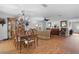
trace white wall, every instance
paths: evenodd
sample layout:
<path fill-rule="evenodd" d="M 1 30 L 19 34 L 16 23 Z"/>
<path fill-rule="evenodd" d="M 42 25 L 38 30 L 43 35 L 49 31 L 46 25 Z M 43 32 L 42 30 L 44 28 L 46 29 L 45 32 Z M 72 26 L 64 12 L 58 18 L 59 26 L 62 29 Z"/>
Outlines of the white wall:
<path fill-rule="evenodd" d="M 72 22 L 72 28 L 74 32 L 78 32 L 79 34 L 79 22 Z"/>
<path fill-rule="evenodd" d="M 79 32 L 79 19 L 73 19 L 69 20 L 70 23 L 70 27 L 68 28 L 73 29 L 74 32 Z"/>
<path fill-rule="evenodd" d="M 30 17 L 30 23 L 29 26 L 30 28 L 35 28 L 38 23 L 41 26 L 41 23 L 43 25 L 42 28 L 47 27 L 47 25 L 45 26 L 43 24 L 46 24 L 44 23 L 44 17 Z M 50 20 L 46 22 L 51 22 L 51 28 L 54 28 L 54 25 L 57 25 L 59 29 L 60 28 L 60 21 L 62 21 L 63 19 L 58 19 L 58 18 L 53 19 L 53 18 L 49 18 Z M 65 19 L 64 20 L 65 20 Z"/>
<path fill-rule="evenodd" d="M 38 23 L 42 28 L 41 23 L 42 19 L 43 21 L 43 17 L 30 17 L 29 20 L 29 26 L 27 26 L 27 29 L 31 28 L 35 28 L 38 27 Z"/>
<path fill-rule="evenodd" d="M 79 19 L 53 19 L 52 17 L 48 22 L 51 22 L 52 25 L 51 26 L 53 29 L 54 25 L 57 25 L 60 28 L 60 21 L 62 21 L 62 20 L 67 20 L 68 21 L 68 31 L 73 28 L 74 30 L 76 30 L 78 32 L 78 30 L 76 28 L 74 29 L 74 26 L 76 26 L 79 27 L 77 25 L 79 25 L 79 24 L 73 23 L 73 22 L 79 22 Z M 29 23 L 29 28 L 35 28 L 38 27 L 38 24 L 39 24 L 39 26 L 41 26 L 42 30 L 44 29 L 45 26 L 43 24 L 45 23 L 43 21 L 45 19 L 43 17 L 30 17 L 30 23 Z M 73 27 L 72 27 L 73 24 Z M 46 25 L 46 26 L 48 26 Z M 41 25 L 42 24 L 42 25 Z M 43 26 L 42 25 L 43 25 Z"/>

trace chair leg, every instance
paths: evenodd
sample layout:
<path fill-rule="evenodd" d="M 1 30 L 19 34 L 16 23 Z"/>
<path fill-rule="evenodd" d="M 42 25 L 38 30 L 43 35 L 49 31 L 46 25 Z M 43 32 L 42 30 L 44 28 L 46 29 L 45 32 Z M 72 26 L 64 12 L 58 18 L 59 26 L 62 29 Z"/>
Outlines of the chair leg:
<path fill-rule="evenodd" d="M 36 48 L 36 45 L 34 40 L 33 44 L 34 42 L 34 48 Z"/>
<path fill-rule="evenodd" d="M 16 44 L 16 48 L 19 49 L 20 47 L 18 41 Z"/>
<path fill-rule="evenodd" d="M 38 45 L 38 36 L 37 38 L 37 47 Z"/>

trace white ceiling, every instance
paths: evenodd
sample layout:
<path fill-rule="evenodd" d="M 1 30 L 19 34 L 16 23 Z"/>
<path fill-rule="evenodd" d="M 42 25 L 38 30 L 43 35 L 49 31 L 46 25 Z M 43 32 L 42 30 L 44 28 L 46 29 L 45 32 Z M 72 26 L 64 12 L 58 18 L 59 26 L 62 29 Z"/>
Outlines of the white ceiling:
<path fill-rule="evenodd" d="M 0 4 L 0 16 L 6 16 L 15 15 L 15 16 L 21 13 L 21 10 L 24 10 L 25 12 L 26 17 L 28 15 L 32 17 L 49 17 L 50 18 L 51 17 L 56 18 L 57 17 L 70 19 L 73 18 L 79 18 L 79 4 L 47 4 L 48 7 L 43 7 L 42 4 L 6 4 L 8 5 L 4 4 Z"/>

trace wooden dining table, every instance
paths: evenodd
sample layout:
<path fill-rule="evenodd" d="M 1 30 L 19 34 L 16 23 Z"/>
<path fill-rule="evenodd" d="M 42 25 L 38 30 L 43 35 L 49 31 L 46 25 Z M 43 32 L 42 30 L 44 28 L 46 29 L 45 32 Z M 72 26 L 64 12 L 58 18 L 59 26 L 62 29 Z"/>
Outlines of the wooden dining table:
<path fill-rule="evenodd" d="M 20 54 L 22 50 L 22 45 L 23 43 L 21 42 L 25 42 L 25 40 L 29 41 L 30 39 L 27 38 L 31 38 L 35 37 L 31 35 L 27 35 L 23 34 L 25 35 L 18 35 L 20 44 Z M 36 45 L 37 44 L 38 47 L 38 39 L 37 37 L 36 43 L 37 41 Z"/>

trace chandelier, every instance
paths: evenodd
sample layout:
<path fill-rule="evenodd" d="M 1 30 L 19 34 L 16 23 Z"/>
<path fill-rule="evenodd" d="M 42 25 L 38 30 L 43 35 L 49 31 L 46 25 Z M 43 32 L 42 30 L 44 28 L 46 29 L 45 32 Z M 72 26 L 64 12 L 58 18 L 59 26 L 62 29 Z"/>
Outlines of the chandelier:
<path fill-rule="evenodd" d="M 25 11 L 23 10 L 22 9 L 20 16 L 19 15 L 19 20 L 23 19 L 22 20 L 21 23 L 22 21 L 25 25 L 26 26 L 30 25 L 29 24 L 29 17 L 25 15 Z"/>

